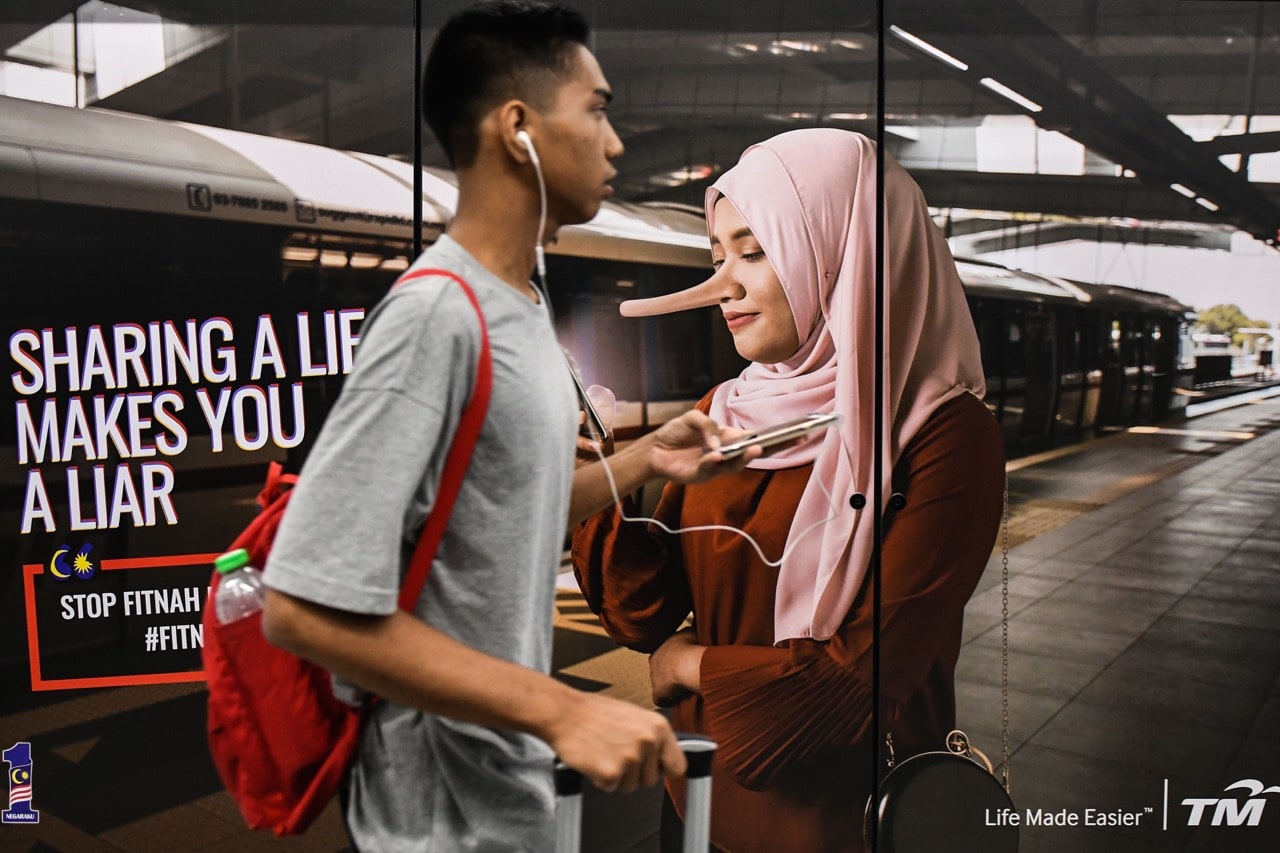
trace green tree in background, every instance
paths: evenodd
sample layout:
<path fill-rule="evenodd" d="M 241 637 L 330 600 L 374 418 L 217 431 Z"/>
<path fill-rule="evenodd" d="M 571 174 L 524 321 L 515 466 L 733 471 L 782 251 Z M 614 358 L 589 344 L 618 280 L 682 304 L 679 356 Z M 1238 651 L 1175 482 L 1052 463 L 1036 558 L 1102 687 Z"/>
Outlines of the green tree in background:
<path fill-rule="evenodd" d="M 1244 336 L 1236 333 L 1239 328 L 1270 328 L 1270 322 L 1250 319 L 1236 304 L 1217 304 L 1200 312 L 1197 318 L 1197 325 L 1209 333 L 1232 335 L 1234 345 L 1241 346 L 1244 342 Z"/>

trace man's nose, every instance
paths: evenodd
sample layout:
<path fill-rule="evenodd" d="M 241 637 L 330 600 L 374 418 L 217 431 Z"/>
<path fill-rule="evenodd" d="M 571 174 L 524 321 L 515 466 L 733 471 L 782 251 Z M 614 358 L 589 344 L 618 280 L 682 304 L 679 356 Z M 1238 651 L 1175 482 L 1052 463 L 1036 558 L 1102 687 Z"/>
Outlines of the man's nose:
<path fill-rule="evenodd" d="M 621 157 L 625 150 L 624 145 L 613 127 L 611 123 L 606 122 L 607 130 L 605 153 L 606 159 L 613 160 Z"/>

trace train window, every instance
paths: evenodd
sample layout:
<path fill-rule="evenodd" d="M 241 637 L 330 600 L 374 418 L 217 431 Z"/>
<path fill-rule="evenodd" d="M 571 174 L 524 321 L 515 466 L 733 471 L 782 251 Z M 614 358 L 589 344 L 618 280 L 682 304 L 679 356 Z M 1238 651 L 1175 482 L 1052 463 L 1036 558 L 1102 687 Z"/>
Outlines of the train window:
<path fill-rule="evenodd" d="M 321 301 L 337 300 L 370 307 L 385 294 L 400 273 L 408 267 L 411 245 L 408 241 L 381 239 L 367 239 L 301 232 L 290 234 L 281 251 L 284 282 L 305 282 L 316 288 L 314 296 Z"/>
<path fill-rule="evenodd" d="M 1074 381 L 1078 380 L 1078 375 L 1082 369 L 1082 352 L 1083 335 L 1080 325 L 1080 318 L 1077 311 L 1069 309 L 1058 312 L 1059 369 L 1064 377 L 1071 375 Z"/>
<path fill-rule="evenodd" d="M 714 308 L 637 320 L 620 317 L 618 306 L 623 300 L 679 290 L 703 279 L 705 270 L 587 259 L 553 255 L 548 258 L 552 302 L 557 320 L 557 333 L 578 364 L 585 383 L 607 385 L 620 401 L 646 407 L 651 403 L 679 402 L 686 408 L 706 393 L 714 385 L 740 372 L 746 363 L 734 350 L 731 338 Z"/>
<path fill-rule="evenodd" d="M 1194 341 L 1192 337 L 1190 323 L 1183 322 L 1178 324 L 1177 336 L 1178 340 L 1177 359 L 1177 369 L 1182 370 L 1193 370 L 1195 366 L 1195 360 Z"/>
<path fill-rule="evenodd" d="M 1018 308 L 1011 311 L 1006 324 L 1006 338 L 1010 345 L 1005 348 L 1005 375 L 1006 379 L 1020 378 L 1025 376 L 1026 368 L 1026 349 L 1023 345 L 1025 318 Z"/>

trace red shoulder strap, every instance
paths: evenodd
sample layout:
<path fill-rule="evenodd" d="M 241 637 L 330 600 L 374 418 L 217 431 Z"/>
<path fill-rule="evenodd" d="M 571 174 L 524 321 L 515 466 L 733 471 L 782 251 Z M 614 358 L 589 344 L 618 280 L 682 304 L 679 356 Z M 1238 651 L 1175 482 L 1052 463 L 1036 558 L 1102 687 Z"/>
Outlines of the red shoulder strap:
<path fill-rule="evenodd" d="M 441 269 L 414 270 L 396 281 L 395 287 L 413 279 L 428 276 L 444 276 L 452 279 L 460 285 L 476 312 L 480 324 L 481 348 L 474 389 L 461 417 L 446 459 L 434 507 L 429 515 L 414 553 L 399 596 L 399 609 L 413 612 L 444 533 L 486 415 L 492 386 L 492 362 L 487 327 L 477 298 L 465 280 L 450 271 Z"/>

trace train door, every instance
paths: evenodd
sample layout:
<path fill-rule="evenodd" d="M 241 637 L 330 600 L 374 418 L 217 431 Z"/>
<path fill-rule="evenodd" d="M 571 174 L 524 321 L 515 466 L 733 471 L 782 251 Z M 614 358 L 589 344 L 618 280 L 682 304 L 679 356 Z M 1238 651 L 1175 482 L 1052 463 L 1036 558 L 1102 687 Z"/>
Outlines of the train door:
<path fill-rule="evenodd" d="M 1157 359 L 1161 370 L 1169 374 L 1167 400 L 1163 408 L 1157 410 L 1157 415 L 1163 419 L 1186 417 L 1186 408 L 1194 385 L 1195 357 L 1190 324 L 1180 317 L 1165 318 L 1162 325 L 1161 354 Z"/>
<path fill-rule="evenodd" d="M 574 283 L 574 293 L 565 295 L 565 301 L 572 299 L 572 307 L 557 329 L 561 340 L 572 355 L 585 385 L 599 384 L 610 388 L 620 401 L 642 401 L 643 389 L 636 367 L 640 344 L 637 324 L 625 322 L 618 312 L 618 302 L 629 297 L 634 283 L 631 279 L 612 275 L 592 275 Z"/>
<path fill-rule="evenodd" d="M 1124 403 L 1129 398 L 1125 376 L 1126 364 L 1122 353 L 1123 332 L 1121 319 L 1118 315 L 1107 313 L 1101 315 L 1099 329 L 1100 334 L 1101 376 L 1096 427 L 1100 429 L 1123 424 L 1128 411 Z"/>
<path fill-rule="evenodd" d="M 1098 424 L 1104 362 L 1104 347 L 1108 340 L 1108 330 L 1095 312 L 1088 310 L 1077 310 L 1077 319 L 1079 334 L 1079 354 L 1083 380 L 1083 397 L 1080 421 L 1080 426 L 1083 433 L 1094 430 Z"/>
<path fill-rule="evenodd" d="M 970 309 L 979 339 L 986 386 L 985 402 L 995 415 L 1001 425 L 1006 447 L 1014 447 L 1020 434 L 1021 413 L 1020 389 L 1015 390 L 1013 394 L 1009 393 L 1007 358 L 1009 332 L 1006 328 L 1006 307 L 1004 301 L 988 299 L 970 299 Z"/>
<path fill-rule="evenodd" d="M 585 385 L 599 384 L 612 390 L 617 402 L 613 424 L 620 439 L 632 438 L 645 424 L 646 389 L 641 369 L 643 348 L 640 323 L 620 317 L 618 306 L 621 301 L 635 297 L 642 286 L 642 271 L 632 265 L 553 255 L 548 257 L 551 299 L 557 335 L 572 359 Z"/>
<path fill-rule="evenodd" d="M 1058 402 L 1053 430 L 1055 440 L 1062 439 L 1073 440 L 1079 438 L 1083 427 L 1086 393 L 1086 375 L 1082 356 L 1083 334 L 1080 313 L 1073 308 L 1062 308 L 1057 313 L 1058 371 Z"/>
<path fill-rule="evenodd" d="M 1056 325 L 1054 315 L 1047 311 L 1036 309 L 1018 312 L 1017 322 L 1022 325 L 1022 350 L 1024 393 L 1024 411 L 1019 438 L 1024 443 L 1046 443 L 1051 434 L 1055 409 L 1057 380 L 1056 353 Z"/>
<path fill-rule="evenodd" d="M 1176 325 L 1167 318 L 1160 318 L 1153 322 L 1152 332 L 1153 364 L 1152 389 L 1152 408 L 1153 422 L 1161 421 L 1168 417 L 1176 374 L 1176 364 L 1177 346 Z"/>
<path fill-rule="evenodd" d="M 1126 384 L 1128 388 L 1130 409 L 1126 424 L 1143 424 L 1152 422 L 1152 399 L 1154 368 L 1154 359 L 1152 333 L 1153 322 L 1149 319 L 1138 315 L 1124 315 L 1124 351 Z"/>

